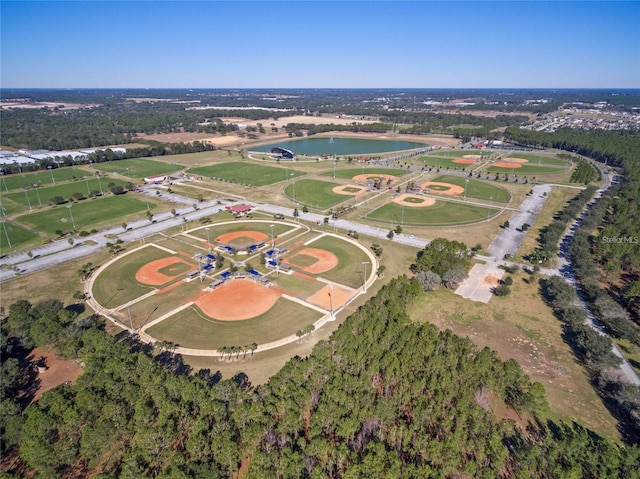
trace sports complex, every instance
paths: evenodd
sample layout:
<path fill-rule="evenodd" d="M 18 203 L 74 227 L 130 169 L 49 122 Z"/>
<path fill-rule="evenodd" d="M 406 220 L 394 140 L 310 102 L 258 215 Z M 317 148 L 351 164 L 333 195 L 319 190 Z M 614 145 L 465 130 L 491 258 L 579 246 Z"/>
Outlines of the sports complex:
<path fill-rule="evenodd" d="M 523 196 L 535 177 L 557 180 L 568 174 L 570 163 L 547 154 L 443 149 L 433 149 L 417 144 L 407 150 L 357 155 L 301 155 L 289 159 L 272 157 L 267 151 L 221 151 L 115 161 L 3 178 L 2 208 L 8 215 L 3 222 L 0 242 L 3 250 L 55 239 L 55 235 L 74 236 L 72 246 L 90 244 L 93 233 L 107 227 L 109 241 L 126 241 L 151 221 L 175 220 L 171 228 L 142 242 L 132 242 L 92 273 L 84 287 L 91 307 L 120 327 L 136 332 L 144 341 L 170 344 L 183 354 L 193 356 L 220 356 L 230 347 L 248 347 L 257 352 L 288 344 L 322 327 L 376 282 L 379 263 L 366 239 L 355 240 L 335 225 L 339 219 L 371 226 L 382 233 L 377 240 L 401 226 L 407 233 L 429 238 L 435 234 L 431 228 L 453 228 L 466 238 L 463 228 L 473 228 L 517 208 L 513 194 Z M 106 187 L 124 186 L 135 182 L 136 188 L 119 195 L 110 195 Z M 232 214 L 239 205 L 259 205 L 253 215 Z M 199 215 L 198 204 L 219 206 L 211 216 Z M 164 182 L 145 186 L 140 178 L 167 175 Z M 51 197 L 73 198 L 65 204 L 44 204 Z M 181 205 L 166 198 L 170 193 L 182 199 Z M 260 205 L 268 203 L 271 213 L 260 212 Z M 30 246 L 34 256 L 41 254 L 37 247 Z M 283 214 L 273 215 L 273 208 L 280 208 Z"/>
<path fill-rule="evenodd" d="M 87 292 L 99 313 L 138 332 L 144 340 L 171 343 L 187 354 L 202 355 L 217 355 L 224 347 L 254 344 L 257 351 L 273 348 L 299 339 L 301 330 L 318 329 L 357 296 L 364 293 L 375 277 L 377 260 L 366 248 L 354 241 L 327 231 L 314 231 L 302 224 L 280 221 L 251 220 L 224 222 L 187 230 L 160 244 L 147 243 L 113 259 L 100 267 L 87 284 Z"/>

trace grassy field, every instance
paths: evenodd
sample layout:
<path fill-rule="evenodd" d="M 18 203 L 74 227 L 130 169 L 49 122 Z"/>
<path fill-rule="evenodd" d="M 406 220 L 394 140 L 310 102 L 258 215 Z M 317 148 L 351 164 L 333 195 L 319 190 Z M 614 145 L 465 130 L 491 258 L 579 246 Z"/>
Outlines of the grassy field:
<path fill-rule="evenodd" d="M 101 225 L 116 224 L 129 216 L 147 210 L 147 203 L 127 195 L 118 195 L 92 199 L 68 205 L 62 205 L 33 213 L 19 216 L 16 221 L 39 232 L 54 235 L 56 230 L 71 231 L 74 223 L 78 231 L 96 228 Z M 149 201 L 149 207 L 153 208 L 154 204 Z M 67 206 L 72 206 L 71 214 Z M 71 215 L 74 217 L 72 222 Z"/>
<path fill-rule="evenodd" d="M 516 152 L 514 152 L 506 157 L 515 158 L 520 158 L 527 159 L 530 165 L 537 165 L 554 166 L 559 167 L 565 169 L 572 165 L 570 162 L 554 157 L 544 155 Z"/>
<path fill-rule="evenodd" d="M 349 179 L 362 174 L 383 174 L 400 177 L 405 175 L 407 172 L 400 169 L 388 168 L 370 167 L 364 166 L 360 168 L 336 169 L 335 174 L 335 178 Z M 322 176 L 333 177 L 334 171 L 321 173 Z"/>
<path fill-rule="evenodd" d="M 0 256 L 11 252 L 22 244 L 27 243 L 38 238 L 37 235 L 8 221 L 2 220 L 0 227 Z"/>
<path fill-rule="evenodd" d="M 121 160 L 96 164 L 95 168 L 104 172 L 117 174 L 131 178 L 143 178 L 158 175 L 173 174 L 185 166 L 178 163 L 170 163 L 151 160 L 149 159 L 138 158 L 134 159 Z"/>
<path fill-rule="evenodd" d="M 183 275 L 178 280 L 181 284 L 160 294 L 156 294 L 130 305 L 131 316 L 134 327 L 138 328 L 151 321 L 161 316 L 170 312 L 182 303 L 199 294 L 208 285 L 210 281 L 201 283 L 198 279 L 187 283 L 182 281 Z M 125 325 L 129 326 L 128 313 L 125 307 L 118 314 L 119 318 Z M 121 298 L 118 294 L 112 302 L 112 306 L 123 303 Z"/>
<path fill-rule="evenodd" d="M 458 155 L 460 156 L 454 157 L 428 156 L 420 157 L 417 161 L 425 166 L 429 167 L 433 167 L 443 169 L 449 169 L 462 171 L 463 169 L 466 171 L 476 167 L 479 164 L 462 164 L 452 162 L 456 158 L 461 158 L 462 154 Z"/>
<path fill-rule="evenodd" d="M 554 173 L 563 172 L 566 168 L 554 166 L 542 165 L 540 166 L 532 164 L 520 164 L 520 168 L 505 168 L 493 166 L 488 167 L 486 171 L 490 173 L 510 174 L 523 175 L 529 175 L 533 176 L 542 175 L 550 173 Z"/>
<path fill-rule="evenodd" d="M 508 203 L 511 197 L 510 193 L 505 189 L 486 182 L 470 178 L 466 178 L 450 175 L 441 175 L 431 180 L 435 182 L 442 182 L 454 184 L 464 188 L 467 184 L 467 198 L 473 198 L 485 200 L 490 200 L 499 203 Z"/>
<path fill-rule="evenodd" d="M 541 382 L 545 388 L 550 405 L 548 417 L 578 422 L 609 438 L 619 438 L 615 420 L 604 406 L 589 382 L 588 373 L 575 358 L 570 348 L 562 339 L 562 327 L 548 306 L 540 299 L 538 283 L 530 284 L 525 282 L 525 272 L 515 274 L 511 295 L 501 298 L 495 297 L 487 304 L 469 301 L 445 289 L 425 294 L 420 301 L 411 307 L 410 314 L 415 321 L 432 323 L 442 330 L 449 329 L 461 336 L 468 337 L 480 348 L 487 346 L 497 351 L 502 360 L 510 358 L 516 359 L 533 380 Z"/>
<path fill-rule="evenodd" d="M 291 301 L 280 298 L 273 307 L 267 313 L 251 319 L 240 321 L 217 321 L 206 316 L 195 306 L 171 317 L 150 328 L 147 332 L 153 336 L 161 340 L 171 341 L 183 347 L 206 349 L 216 349 L 226 346 L 240 346 L 253 343 L 262 344 L 280 339 L 292 334 L 319 319 L 322 315 L 318 312 Z"/>
<path fill-rule="evenodd" d="M 499 208 L 495 207 L 490 210 L 486 207 L 464 204 L 456 202 L 442 201 L 437 201 L 434 205 L 427 207 L 420 208 L 412 207 L 403 207 L 396 203 L 390 202 L 378 208 L 367 214 L 367 220 L 384 222 L 394 226 L 399 225 L 416 225 L 420 226 L 439 225 L 451 225 L 476 221 L 481 221 L 491 215 L 498 213 Z"/>
<path fill-rule="evenodd" d="M 137 282 L 135 278 L 136 272 L 143 266 L 149 262 L 171 256 L 165 251 L 152 246 L 148 246 L 131 254 L 121 257 L 116 261 L 107 267 L 96 279 L 93 285 L 93 295 L 96 301 L 104 307 L 110 308 L 134 299 L 149 292 L 155 288 L 143 285 Z"/>
<path fill-rule="evenodd" d="M 536 218 L 529 231 L 526 235 L 520 247 L 517 252 L 517 257 L 522 258 L 533 252 L 538 246 L 538 240 L 541 230 L 553 222 L 554 216 L 566 206 L 567 202 L 576 196 L 580 193 L 580 189 L 554 187 L 551 192 L 540 213 Z"/>
<path fill-rule="evenodd" d="M 337 256 L 339 263 L 337 267 L 320 275 L 324 278 L 354 288 L 362 286 L 363 261 L 369 261 L 369 257 L 359 248 L 349 242 L 329 236 L 325 236 L 309 244 L 308 247 L 323 249 L 332 252 Z M 371 271 L 372 265 L 368 264 L 367 276 Z"/>
<path fill-rule="evenodd" d="M 87 179 L 81 179 L 76 181 L 63 183 L 41 188 L 35 188 L 20 192 L 16 192 L 4 195 L 16 203 L 22 205 L 24 211 L 28 208 L 28 203 L 33 208 L 48 204 L 51 198 L 55 196 L 60 196 L 70 201 L 75 192 L 83 194 L 86 199 L 92 190 L 101 191 L 105 194 L 109 194 L 108 184 L 113 183 L 120 186 L 125 186 L 126 182 L 121 180 L 103 178 L 99 180 L 94 177 L 87 177 Z"/>
<path fill-rule="evenodd" d="M 341 195 L 333 192 L 332 190 L 338 184 L 323 181 L 307 179 L 303 179 L 289 184 L 285 189 L 285 194 L 296 202 L 321 209 L 325 209 L 333 207 L 352 198 L 350 195 Z"/>
<path fill-rule="evenodd" d="M 4 193 L 10 190 L 16 190 L 24 188 L 31 188 L 35 185 L 46 185 L 77 178 L 93 175 L 90 171 L 77 168 L 67 167 L 63 167 L 50 170 L 23 174 L 1 175 L 0 188 Z"/>
<path fill-rule="evenodd" d="M 206 225 L 209 229 L 209 238 L 212 242 L 218 237 L 226 233 L 240 231 L 255 231 L 263 233 L 267 235 L 270 242 L 271 234 L 271 226 L 273 223 L 273 234 L 277 237 L 295 229 L 295 226 L 277 221 L 271 222 L 259 222 L 247 220 L 237 220 L 236 222 L 224 224 L 216 224 Z M 207 232 L 204 227 L 197 230 L 190 231 L 189 234 L 207 241 Z M 289 236 L 288 234 L 285 238 Z"/>
<path fill-rule="evenodd" d="M 189 170 L 189 174 L 198 175 L 230 181 L 237 183 L 255 186 L 263 186 L 295 178 L 307 173 L 289 168 L 266 166 L 252 162 L 239 162 L 233 161 L 226 163 L 222 163 L 214 165 L 193 168 Z"/>

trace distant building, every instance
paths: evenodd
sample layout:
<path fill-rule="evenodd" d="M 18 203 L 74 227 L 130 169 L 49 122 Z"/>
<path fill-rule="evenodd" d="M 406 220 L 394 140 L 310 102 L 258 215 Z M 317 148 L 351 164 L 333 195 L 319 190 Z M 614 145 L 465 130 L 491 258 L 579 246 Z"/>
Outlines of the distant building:
<path fill-rule="evenodd" d="M 287 159 L 294 159 L 295 156 L 293 152 L 290 150 L 278 147 L 273 147 L 270 151 L 271 156 L 276 158 Z"/>
<path fill-rule="evenodd" d="M 250 205 L 242 204 L 238 205 L 236 205 L 230 208 L 229 207 L 229 211 L 235 215 L 240 216 L 242 216 L 250 212 L 252 208 Z"/>
<path fill-rule="evenodd" d="M 153 175 L 155 176 L 146 177 L 144 178 L 144 182 L 150 184 L 158 184 L 168 180 L 170 176 L 164 175 Z"/>

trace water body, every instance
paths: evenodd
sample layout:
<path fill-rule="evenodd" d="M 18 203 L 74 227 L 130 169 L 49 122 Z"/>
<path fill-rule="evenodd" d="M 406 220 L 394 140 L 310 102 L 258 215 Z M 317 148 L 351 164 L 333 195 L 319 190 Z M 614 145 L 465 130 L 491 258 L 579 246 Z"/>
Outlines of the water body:
<path fill-rule="evenodd" d="M 297 155 L 351 155 L 384 153 L 414 149 L 429 146 L 426 144 L 406 141 L 394 140 L 388 140 L 322 137 L 323 138 L 308 138 L 284 141 L 266 145 L 251 147 L 250 151 L 268 152 L 275 147 L 285 148 L 292 151 Z"/>

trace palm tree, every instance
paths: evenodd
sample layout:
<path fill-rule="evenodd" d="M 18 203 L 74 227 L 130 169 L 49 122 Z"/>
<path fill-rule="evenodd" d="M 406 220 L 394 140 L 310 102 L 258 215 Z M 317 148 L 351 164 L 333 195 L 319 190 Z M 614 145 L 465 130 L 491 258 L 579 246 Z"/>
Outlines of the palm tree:
<path fill-rule="evenodd" d="M 253 356 L 255 350 L 256 350 L 258 346 L 256 343 L 252 343 L 247 347 L 249 348 L 251 352 L 251 356 Z"/>

